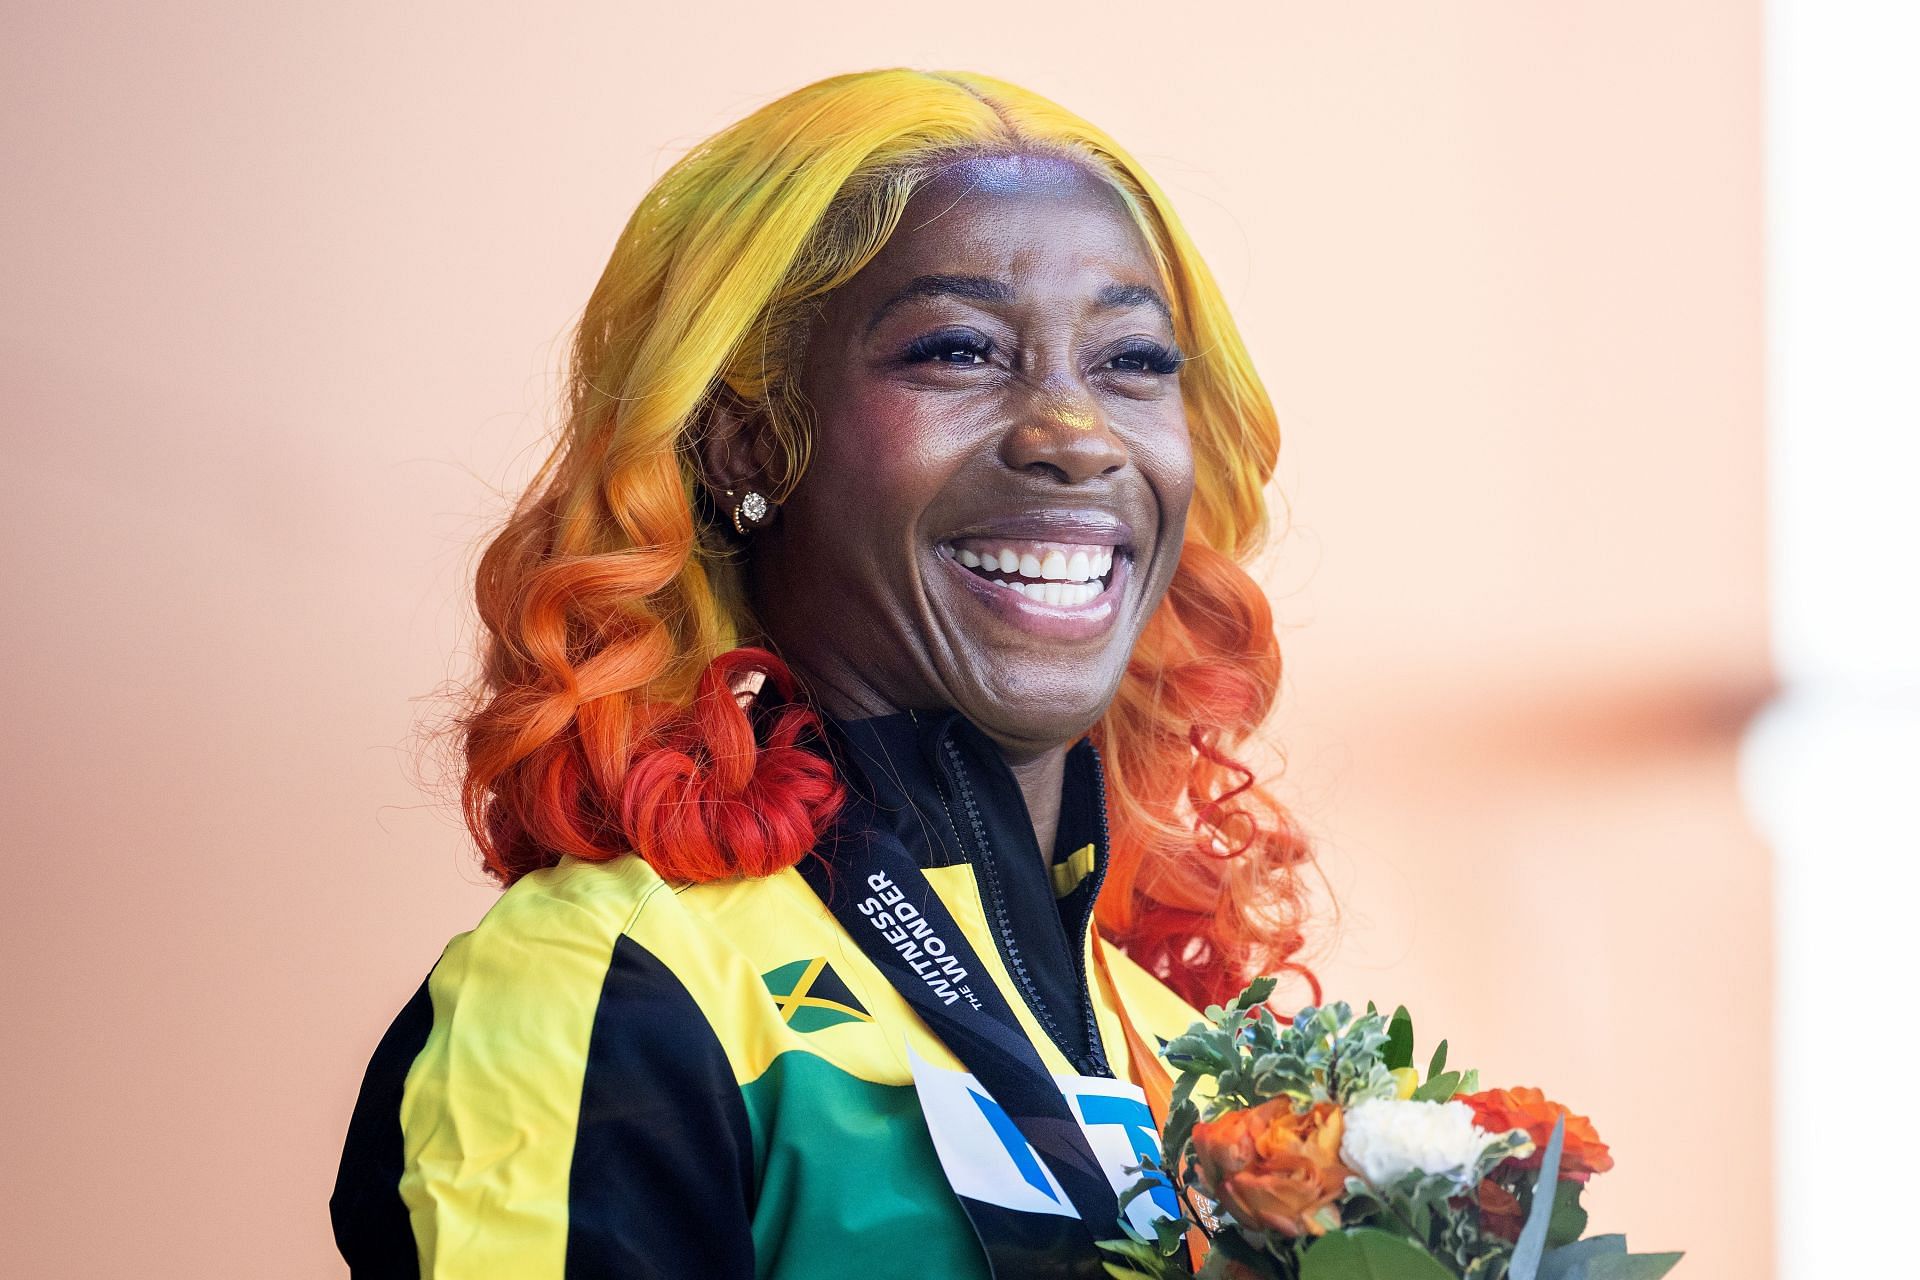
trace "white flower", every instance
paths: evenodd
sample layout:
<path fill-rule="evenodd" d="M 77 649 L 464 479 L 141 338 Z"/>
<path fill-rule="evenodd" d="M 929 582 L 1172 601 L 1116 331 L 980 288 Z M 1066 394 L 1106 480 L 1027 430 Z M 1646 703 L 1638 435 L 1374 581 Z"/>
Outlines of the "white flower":
<path fill-rule="evenodd" d="M 1375 1187 L 1383 1187 L 1410 1171 L 1448 1176 L 1462 1191 L 1472 1180 L 1475 1165 L 1485 1148 L 1497 1138 L 1476 1126 L 1472 1109 L 1466 1103 L 1373 1099 L 1357 1103 L 1345 1111 L 1341 1161 Z"/>

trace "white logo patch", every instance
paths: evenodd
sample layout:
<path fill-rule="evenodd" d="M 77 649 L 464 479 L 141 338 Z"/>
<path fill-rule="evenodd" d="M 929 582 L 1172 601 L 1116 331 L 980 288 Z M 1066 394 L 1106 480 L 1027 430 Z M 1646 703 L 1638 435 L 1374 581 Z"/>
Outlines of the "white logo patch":
<path fill-rule="evenodd" d="M 1052 1174 L 1003 1109 L 971 1073 L 949 1071 L 926 1062 L 907 1047 L 918 1097 L 949 1185 L 961 1196 L 1013 1210 L 1077 1218 L 1078 1214 Z M 1116 1194 L 1126 1192 L 1140 1177 L 1125 1168 L 1160 1158 L 1159 1135 L 1141 1088 L 1109 1077 L 1053 1076 Z M 1135 1228 L 1151 1236 L 1155 1219 L 1177 1216 L 1171 1188 L 1163 1184 L 1131 1202 L 1125 1214 Z"/>

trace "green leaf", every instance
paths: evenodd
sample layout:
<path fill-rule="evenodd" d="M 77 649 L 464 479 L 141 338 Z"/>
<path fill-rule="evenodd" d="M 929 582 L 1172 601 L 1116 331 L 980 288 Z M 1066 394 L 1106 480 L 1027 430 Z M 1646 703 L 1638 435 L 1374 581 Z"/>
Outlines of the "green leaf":
<path fill-rule="evenodd" d="M 1258 1275 L 1271 1274 L 1273 1254 L 1254 1242 L 1241 1232 L 1229 1230 L 1219 1233 L 1212 1238 L 1208 1256 L 1199 1274 L 1203 1277 L 1226 1277 L 1233 1274 L 1234 1269 L 1230 1264 L 1237 1263 Z"/>
<path fill-rule="evenodd" d="M 1131 1265 L 1103 1260 L 1102 1264 L 1108 1275 L 1119 1280 L 1136 1280 L 1140 1277 L 1148 1277 L 1152 1280 L 1190 1280 L 1191 1273 L 1179 1263 L 1165 1256 L 1150 1243 L 1131 1239 L 1116 1239 L 1095 1242 L 1100 1249 L 1127 1259 Z"/>
<path fill-rule="evenodd" d="M 1123 1215 L 1121 1221 L 1126 1222 L 1124 1215 L 1129 1206 L 1142 1195 L 1150 1194 L 1158 1188 L 1170 1185 L 1163 1172 L 1148 1166 L 1130 1166 L 1126 1167 L 1125 1171 L 1140 1174 L 1118 1197 L 1118 1207 Z"/>
<path fill-rule="evenodd" d="M 1669 1272 L 1684 1255 L 1678 1252 L 1657 1254 L 1609 1255 L 1595 1258 L 1587 1264 L 1584 1280 L 1658 1280 Z"/>
<path fill-rule="evenodd" d="M 1624 1235 L 1610 1234 L 1579 1241 L 1551 1249 L 1542 1258 L 1537 1280 L 1587 1280 L 1588 1274 L 1586 1266 L 1594 1258 L 1605 1255 L 1625 1255 L 1627 1248 Z"/>
<path fill-rule="evenodd" d="M 1176 1059 L 1195 1059 L 1210 1062 L 1219 1061 L 1221 1056 L 1219 1048 L 1206 1034 L 1190 1032 L 1177 1037 L 1164 1048 L 1162 1056 L 1170 1061 Z"/>
<path fill-rule="evenodd" d="M 1108 1276 L 1121 1280 L 1139 1280 L 1143 1276 L 1152 1280 L 1181 1280 L 1188 1275 L 1184 1268 L 1155 1254 L 1149 1246 L 1136 1244 L 1131 1241 L 1099 1241 L 1097 1246 L 1110 1252 L 1127 1257 L 1132 1265 L 1103 1260 L 1102 1265 Z"/>
<path fill-rule="evenodd" d="M 1155 1238 L 1155 1246 L 1162 1257 L 1172 1257 L 1179 1248 L 1185 1236 L 1188 1225 L 1185 1219 L 1156 1218 L 1153 1223 Z"/>
<path fill-rule="evenodd" d="M 1447 1072 L 1432 1077 L 1414 1091 L 1411 1100 L 1444 1102 L 1451 1098 L 1461 1078 L 1458 1072 Z"/>
<path fill-rule="evenodd" d="M 1396 1235 L 1368 1227 L 1328 1233 L 1305 1252 L 1299 1280 L 1453 1280 L 1446 1268 L 1427 1251 Z"/>
<path fill-rule="evenodd" d="M 1405 1005 L 1397 1007 L 1389 1023 L 1382 1061 L 1390 1070 L 1411 1067 L 1413 1060 L 1413 1050 L 1414 1038 L 1410 1015 Z"/>
<path fill-rule="evenodd" d="M 1534 1186 L 1532 1204 L 1516 1245 L 1509 1273 L 1509 1280 L 1537 1280 L 1555 1199 L 1554 1188 L 1557 1182 L 1564 1137 L 1565 1116 L 1558 1116 L 1543 1156 L 1543 1162 Z"/>
<path fill-rule="evenodd" d="M 1229 1008 L 1235 1015 L 1244 1015 L 1247 1011 L 1263 1005 L 1277 987 L 1277 978 L 1269 976 L 1257 978 L 1235 998 Z"/>
<path fill-rule="evenodd" d="M 1416 1236 L 1422 1240 L 1428 1240 L 1431 1223 L 1431 1209 L 1425 1201 L 1416 1199 L 1409 1204 L 1410 1223 Z"/>
<path fill-rule="evenodd" d="M 1197 1107 L 1189 1100 L 1182 1100 L 1169 1112 L 1164 1135 L 1163 1158 L 1169 1168 L 1177 1170 L 1191 1138 L 1192 1131 L 1198 1120 Z"/>
<path fill-rule="evenodd" d="M 1552 1209 L 1545 1245 L 1550 1249 L 1579 1240 L 1587 1225 L 1588 1215 L 1579 1202 L 1584 1185 L 1576 1181 L 1562 1180 L 1556 1184 Z"/>
<path fill-rule="evenodd" d="M 1440 1075 L 1444 1068 L 1447 1056 L 1448 1042 L 1443 1039 L 1438 1045 L 1432 1057 L 1426 1074 L 1428 1079 Z"/>

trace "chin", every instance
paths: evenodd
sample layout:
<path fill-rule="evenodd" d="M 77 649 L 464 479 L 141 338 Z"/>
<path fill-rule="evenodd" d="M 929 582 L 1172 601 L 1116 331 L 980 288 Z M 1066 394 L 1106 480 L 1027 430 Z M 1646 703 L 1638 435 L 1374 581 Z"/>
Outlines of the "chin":
<path fill-rule="evenodd" d="M 1119 676 L 1101 682 L 1098 687 L 1090 687 L 1088 680 L 1074 672 L 1049 672 L 1030 679 L 1011 681 L 999 688 L 956 691 L 952 704 L 969 720 L 1006 748 L 1040 750 L 1070 744 L 1086 733 L 1104 715 L 1118 689 Z"/>

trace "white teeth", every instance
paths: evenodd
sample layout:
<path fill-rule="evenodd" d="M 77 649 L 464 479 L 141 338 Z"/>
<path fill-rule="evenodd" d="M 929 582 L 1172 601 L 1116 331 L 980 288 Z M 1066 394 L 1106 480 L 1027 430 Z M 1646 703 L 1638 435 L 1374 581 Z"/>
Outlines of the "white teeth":
<path fill-rule="evenodd" d="M 1103 588 L 1098 582 L 1078 583 L 1058 582 L 1029 582 L 1017 580 L 998 584 L 1035 602 L 1060 607 L 1078 607 L 1088 603 L 1101 593 Z"/>
<path fill-rule="evenodd" d="M 1097 545 L 1071 551 L 1050 549 L 1044 555 L 1003 547 L 982 552 L 967 548 L 951 548 L 955 559 L 965 568 L 1026 579 L 1003 584 L 1036 601 L 1071 607 L 1088 603 L 1105 589 L 1104 579 L 1113 569 L 1115 548 Z"/>

